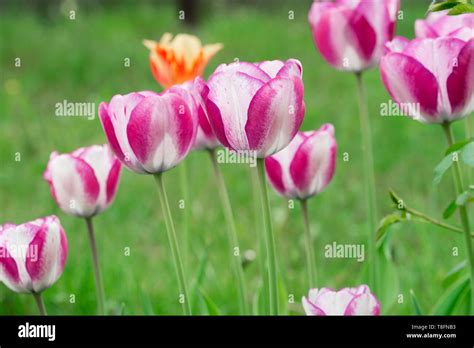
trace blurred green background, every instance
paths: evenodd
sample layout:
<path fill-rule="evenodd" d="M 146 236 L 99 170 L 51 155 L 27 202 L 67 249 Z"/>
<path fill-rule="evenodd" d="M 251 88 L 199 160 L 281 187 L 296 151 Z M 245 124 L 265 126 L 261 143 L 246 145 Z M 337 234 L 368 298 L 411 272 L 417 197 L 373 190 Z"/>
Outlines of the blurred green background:
<path fill-rule="evenodd" d="M 68 236 L 70 249 L 66 269 L 58 282 L 43 294 L 50 314 L 86 315 L 96 313 L 95 289 L 85 221 L 63 214 L 55 204 L 42 177 L 51 151 L 68 152 L 82 146 L 105 142 L 99 119 L 88 120 L 84 117 L 55 117 L 55 104 L 62 101 L 99 103 L 116 94 L 139 90 L 160 90 L 149 71 L 148 51 L 142 44 L 142 39 L 158 39 L 164 33 L 188 32 L 199 36 L 204 43 L 222 42 L 225 48 L 212 59 L 206 70 L 206 78 L 218 64 L 231 62 L 236 58 L 243 61 L 296 58 L 302 62 L 304 70 L 306 113 L 302 130 L 314 129 L 327 122 L 334 123 L 338 145 L 338 160 L 334 180 L 321 195 L 310 201 L 311 228 L 314 234 L 320 286 L 338 288 L 365 283 L 365 265 L 353 259 L 324 259 L 324 245 L 334 243 L 365 243 L 366 222 L 355 76 L 336 71 L 324 62 L 313 46 L 307 15 L 311 1 L 282 1 L 197 1 L 195 24 L 190 25 L 178 19 L 180 4 L 171 1 L 19 1 L 2 3 L 1 20 L 0 205 L 0 222 L 20 223 L 50 214 L 59 215 Z M 108 210 L 94 218 L 109 314 L 181 314 L 177 299 L 177 283 L 153 178 L 123 170 L 116 200 Z M 232 314 L 238 311 L 235 283 L 230 273 L 225 226 L 207 153 L 192 152 L 186 160 L 189 183 L 189 199 L 184 210 L 177 206 L 183 196 L 180 181 L 180 166 L 167 173 L 165 178 L 193 295 L 194 312 Z M 387 190 L 394 188 L 409 205 L 439 217 L 455 193 L 448 175 L 437 188 L 432 185 L 433 167 L 441 160 L 446 146 L 441 127 L 423 125 L 403 117 L 380 117 L 380 104 L 390 99 L 381 83 L 378 68 L 364 74 L 368 96 L 373 135 L 379 217 L 393 211 Z M 464 259 L 463 237 L 429 225 L 406 223 L 392 228 L 386 249 L 394 262 L 384 262 L 382 288 L 378 294 L 384 314 L 413 314 L 409 289 L 413 290 L 422 306 L 428 313 L 449 284 L 444 278 L 449 271 Z M 303 314 L 299 299 L 308 292 L 305 265 L 303 228 L 299 206 L 288 210 L 288 202 L 269 190 L 279 258 L 282 298 L 289 314 Z M 222 168 L 230 193 L 242 249 L 258 251 L 257 239 L 261 216 L 252 192 L 249 167 L 245 165 L 223 164 Z M 0 314 L 37 314 L 32 296 L 15 294 L 2 285 L 0 289 Z M 414 37 L 414 19 L 424 17 L 429 1 L 406 1 L 402 2 L 403 18 L 397 22 L 397 35 Z M 248 302 L 256 305 L 261 279 L 257 260 L 246 264 L 245 273 L 249 290 Z M 451 312 L 462 315 L 468 309 L 462 300 Z M 187 244 L 183 234 L 185 213 L 189 214 Z M 462 121 L 454 125 L 458 138 L 464 135 Z M 75 20 L 69 20 L 69 10 L 75 10 Z M 459 247 L 459 256 L 453 256 L 453 247 Z M 15 67 L 16 57 L 21 58 L 21 67 Z M 130 67 L 123 66 L 126 58 L 130 58 Z M 349 161 L 343 161 L 344 152 L 349 153 Z M 15 161 L 16 152 L 21 154 L 21 161 Z M 130 256 L 124 255 L 125 248 L 130 248 Z M 287 303 L 291 294 L 296 303 Z M 295 19 L 289 19 L 289 11 L 293 11 Z M 455 215 L 450 223 L 457 224 Z M 69 302 L 72 294 L 76 303 Z"/>

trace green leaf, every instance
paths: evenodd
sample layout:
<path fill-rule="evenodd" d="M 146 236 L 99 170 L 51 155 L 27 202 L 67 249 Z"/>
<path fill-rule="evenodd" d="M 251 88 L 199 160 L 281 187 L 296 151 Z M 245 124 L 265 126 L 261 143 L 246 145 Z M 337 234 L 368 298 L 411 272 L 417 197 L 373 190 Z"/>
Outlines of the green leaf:
<path fill-rule="evenodd" d="M 125 315 L 125 307 L 126 307 L 124 302 L 122 302 L 120 308 L 120 314 L 118 315 L 123 316 Z"/>
<path fill-rule="evenodd" d="M 410 293 L 410 295 L 412 302 L 413 307 L 415 316 L 416 315 L 423 315 L 424 311 L 423 311 L 419 302 L 413 290 L 411 288 Z"/>
<path fill-rule="evenodd" d="M 253 298 L 252 305 L 252 311 L 253 315 L 261 315 L 265 313 L 265 306 L 262 302 L 264 301 L 261 301 L 263 289 L 263 283 L 260 283 L 260 284 L 257 289 Z"/>
<path fill-rule="evenodd" d="M 461 206 L 465 205 L 469 198 L 472 197 L 473 193 L 472 194 L 471 190 L 467 190 L 463 192 L 456 198 L 455 204 L 456 202 L 457 206 Z"/>
<path fill-rule="evenodd" d="M 451 166 L 453 162 L 452 154 L 448 154 L 448 155 L 444 157 L 442 161 L 435 167 L 434 172 L 435 177 L 434 175 L 433 183 L 436 185 L 440 183 L 442 178 L 444 174 Z"/>
<path fill-rule="evenodd" d="M 213 315 L 216 316 L 221 314 L 221 312 L 220 310 L 213 300 L 200 288 L 200 290 L 199 288 L 200 294 L 206 305 L 207 309 L 209 315 Z"/>
<path fill-rule="evenodd" d="M 429 12 L 435 12 L 453 8 L 454 7 L 460 4 L 460 2 L 456 1 L 444 1 L 446 2 L 434 3 L 433 3 L 429 6 L 428 11 Z"/>
<path fill-rule="evenodd" d="M 282 278 L 281 276 L 278 276 L 278 285 L 279 305 L 279 311 L 281 315 L 288 315 L 288 303 L 289 305 L 288 298 L 288 294 Z"/>
<path fill-rule="evenodd" d="M 455 282 L 446 290 L 437 302 L 434 307 L 432 311 L 434 315 L 452 315 L 453 311 L 461 296 L 465 288 L 469 287 L 469 277 L 466 275 Z"/>
<path fill-rule="evenodd" d="M 377 228 L 376 239 L 377 243 L 379 243 L 385 236 L 385 235 L 390 227 L 395 224 L 399 223 L 406 220 L 406 218 L 402 216 L 399 212 L 395 212 L 397 213 L 393 213 L 386 216 L 380 221 L 378 229 Z"/>
<path fill-rule="evenodd" d="M 456 210 L 458 206 L 456 202 L 456 200 L 453 200 L 447 207 L 444 211 L 443 214 L 443 219 L 447 219 L 453 215 Z"/>
<path fill-rule="evenodd" d="M 205 274 L 206 268 L 208 261 L 208 254 L 206 250 L 201 256 L 195 278 L 193 279 L 191 287 L 192 290 L 191 295 L 191 305 L 194 313 L 198 313 L 199 301 L 201 295 L 199 290 L 202 284 L 203 279 Z"/>
<path fill-rule="evenodd" d="M 461 154 L 461 160 L 466 164 L 471 167 L 474 167 L 474 142 L 472 142 L 463 147 Z"/>
<path fill-rule="evenodd" d="M 149 298 L 146 294 L 142 293 L 141 294 L 141 299 L 143 310 L 144 315 L 152 316 L 155 315 L 151 302 Z"/>
<path fill-rule="evenodd" d="M 458 4 L 458 5 L 452 8 L 451 9 L 448 13 L 448 15 L 458 15 L 468 13 L 473 13 L 474 11 L 474 6 L 469 4 Z"/>
<path fill-rule="evenodd" d="M 390 189 L 389 192 L 390 197 L 393 203 L 398 207 L 398 204 L 399 206 L 400 201 L 403 201 L 394 191 Z"/>
<path fill-rule="evenodd" d="M 397 296 L 400 292 L 400 283 L 398 271 L 392 256 L 393 242 L 392 244 L 389 237 L 388 240 L 383 249 L 379 249 L 377 254 L 378 260 L 379 275 L 378 284 L 383 284 L 384 291 L 381 292 L 379 298 L 382 304 L 382 313 L 387 315 L 396 303 Z"/>
<path fill-rule="evenodd" d="M 462 141 L 460 141 L 452 145 L 445 151 L 445 155 L 449 155 L 450 153 L 455 152 L 460 150 L 466 145 L 474 141 L 472 140 L 474 139 L 470 138 Z"/>
<path fill-rule="evenodd" d="M 466 260 L 464 260 L 454 266 L 445 276 L 442 281 L 442 285 L 446 288 L 456 281 L 461 275 L 465 272 L 467 263 Z"/>

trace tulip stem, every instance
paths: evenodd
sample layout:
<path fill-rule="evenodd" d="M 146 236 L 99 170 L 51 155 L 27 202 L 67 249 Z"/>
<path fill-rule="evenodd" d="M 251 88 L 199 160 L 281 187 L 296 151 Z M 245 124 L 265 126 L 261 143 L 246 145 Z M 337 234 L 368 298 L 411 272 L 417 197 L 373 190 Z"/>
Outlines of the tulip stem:
<path fill-rule="evenodd" d="M 461 221 L 464 231 L 465 241 L 467 253 L 467 256 L 469 260 L 470 270 L 471 292 L 471 314 L 474 314 L 474 256 L 472 244 L 471 239 L 469 219 L 468 217 L 466 205 L 462 205 L 458 207 Z M 453 161 L 453 175 L 456 192 L 458 197 L 463 191 L 463 180 L 461 171 L 459 161 Z M 448 144 L 448 146 L 452 146 L 454 143 L 454 138 L 452 132 L 451 125 L 450 121 L 446 123 L 442 124 L 443 128 Z"/>
<path fill-rule="evenodd" d="M 188 294 L 183 265 L 178 246 L 178 242 L 170 209 L 162 177 L 162 173 L 156 173 L 154 176 L 157 183 L 159 196 L 165 221 L 168 237 L 175 268 L 177 275 L 180 291 L 179 301 L 183 306 L 183 311 L 185 315 L 191 315 L 191 311 L 190 298 Z"/>
<path fill-rule="evenodd" d="M 304 225 L 304 229 L 306 254 L 308 275 L 309 284 L 309 288 L 313 288 L 316 287 L 317 277 L 316 267 L 314 253 L 313 243 L 313 239 L 311 235 L 309 220 L 308 208 L 307 199 L 300 200 L 303 219 Z"/>
<path fill-rule="evenodd" d="M 98 307 L 98 315 L 105 315 L 105 299 L 103 283 L 100 268 L 100 266 L 97 249 L 92 220 L 92 218 L 85 218 L 87 226 L 88 235 L 90 246 L 92 253 L 94 274 L 95 280 L 97 301 Z"/>
<path fill-rule="evenodd" d="M 278 315 L 278 294 L 277 271 L 277 267 L 275 239 L 273 232 L 269 202 L 265 176 L 264 159 L 258 158 L 257 162 L 261 200 L 263 216 L 265 236 L 266 250 L 268 262 L 269 296 L 270 309 L 269 307 L 270 315 Z"/>
<path fill-rule="evenodd" d="M 45 307 L 44 302 L 42 295 L 42 293 L 34 293 L 32 294 L 34 298 L 40 313 L 40 315 L 45 316 L 47 316 L 47 312 Z"/>
<path fill-rule="evenodd" d="M 183 204 L 184 202 L 183 209 L 183 234 L 182 243 L 184 251 L 183 260 L 184 266 L 188 269 L 188 255 L 190 250 L 189 245 L 189 219 L 188 210 L 189 198 L 188 179 L 187 174 L 188 170 L 186 161 L 182 161 L 180 167 L 180 182 L 182 194 Z"/>
<path fill-rule="evenodd" d="M 241 252 L 237 235 L 233 214 L 230 201 L 223 176 L 215 154 L 215 150 L 209 150 L 209 153 L 217 183 L 217 185 L 220 196 L 227 225 L 229 248 L 228 252 L 230 256 L 234 274 L 237 281 L 237 288 L 239 299 L 239 303 L 240 313 L 243 315 L 248 315 L 248 311 L 246 299 L 247 295 L 243 270 L 242 267 L 242 263 Z M 237 255 L 235 252 L 235 248 L 237 248 Z"/>
<path fill-rule="evenodd" d="M 464 121 L 465 127 L 465 135 L 466 139 L 472 139 L 473 135 L 473 123 L 474 115 L 469 116 L 469 114 Z M 468 167 L 467 170 L 467 180 L 470 185 L 472 183 L 471 178 L 472 180 L 472 173 L 473 169 L 470 167 Z"/>
<path fill-rule="evenodd" d="M 371 130 L 367 106 L 366 95 L 362 79 L 362 73 L 356 73 L 360 119 L 360 123 L 362 136 L 362 146 L 364 170 L 365 186 L 367 214 L 368 214 L 368 229 L 369 269 L 369 283 L 375 294 L 377 292 L 377 284 L 376 280 L 377 268 L 377 258 L 375 244 L 377 220 L 376 205 L 374 167 Z"/>

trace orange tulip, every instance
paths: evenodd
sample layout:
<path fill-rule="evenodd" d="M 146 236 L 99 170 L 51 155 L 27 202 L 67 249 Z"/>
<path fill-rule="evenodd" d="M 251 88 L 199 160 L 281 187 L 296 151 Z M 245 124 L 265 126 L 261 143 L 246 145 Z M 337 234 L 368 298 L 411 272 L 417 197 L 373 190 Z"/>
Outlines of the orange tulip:
<path fill-rule="evenodd" d="M 150 49 L 150 64 L 153 76 L 165 89 L 177 84 L 192 80 L 196 77 L 202 75 L 204 69 L 208 62 L 223 46 L 219 43 L 202 46 L 201 42 L 198 37 L 186 34 L 178 34 L 173 38 L 171 33 L 165 33 L 158 42 L 150 40 L 144 40 L 143 42 L 146 47 Z"/>

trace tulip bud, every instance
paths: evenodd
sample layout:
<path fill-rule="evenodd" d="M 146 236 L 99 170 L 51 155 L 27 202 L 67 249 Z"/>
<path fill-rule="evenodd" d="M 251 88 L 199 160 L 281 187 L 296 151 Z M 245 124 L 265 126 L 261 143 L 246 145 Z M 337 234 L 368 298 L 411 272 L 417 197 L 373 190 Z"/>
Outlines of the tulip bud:
<path fill-rule="evenodd" d="M 201 76 L 209 60 L 222 48 L 222 44 L 214 44 L 202 46 L 201 41 L 196 36 L 185 34 L 179 34 L 174 37 L 169 33 L 165 33 L 158 42 L 150 40 L 144 40 L 144 44 L 150 51 L 150 65 L 152 73 L 157 82 L 165 88 L 169 88 L 174 85 L 193 80 L 196 76 Z"/>
<path fill-rule="evenodd" d="M 201 88 L 201 94 L 205 103 L 210 123 L 215 134 L 221 143 L 232 150 L 241 151 L 256 151 L 257 157 L 263 158 L 277 152 L 286 146 L 296 134 L 303 120 L 304 112 L 302 70 L 301 63 L 293 58 L 285 62 L 279 61 L 267 61 L 255 64 L 243 62 L 220 65 L 209 78 L 207 84 Z"/>
<path fill-rule="evenodd" d="M 310 289 L 308 298 L 304 297 L 302 299 L 303 307 L 307 315 L 323 316 L 326 315 L 343 315 L 347 316 L 360 315 L 380 315 L 380 304 L 378 300 L 370 291 L 367 285 L 361 285 L 356 288 L 346 288 L 336 291 L 328 288 L 314 289 Z"/>
<path fill-rule="evenodd" d="M 383 54 L 384 44 L 392 39 L 394 31 L 397 13 L 399 6 L 399 0 L 337 0 L 333 2 L 327 1 L 315 1 L 309 11 L 308 18 L 311 27 L 313 39 L 317 48 L 325 60 L 336 69 L 347 71 L 359 72 L 377 64 Z"/>
<path fill-rule="evenodd" d="M 95 145 L 83 148 L 80 148 L 69 154 L 58 154 L 56 151 L 52 153 L 45 172 L 44 177 L 50 186 L 51 194 L 61 209 L 67 214 L 80 217 L 91 217 L 105 210 L 112 202 L 115 196 L 118 185 L 121 168 L 121 164 L 110 149 L 109 145 Z"/>
<path fill-rule="evenodd" d="M 332 179 L 335 171 L 337 145 L 334 135 L 334 127 L 330 124 L 324 124 L 318 131 L 304 132 L 299 132 L 287 147 L 274 155 L 265 159 L 265 166 L 268 179 L 274 189 L 283 196 L 292 199 L 306 199 L 322 192 Z"/>
<path fill-rule="evenodd" d="M 161 94 L 146 92 L 131 93 L 123 96 L 118 94 L 112 98 L 109 104 L 102 102 L 99 107 L 99 114 L 103 128 L 110 146 L 120 161 L 130 170 L 142 174 L 153 174 L 166 171 L 177 165 L 188 153 L 195 139 L 197 128 L 197 119 L 193 116 L 186 100 L 175 92 L 167 91 Z"/>
<path fill-rule="evenodd" d="M 53 215 L 18 225 L 8 223 L 0 226 L 0 281 L 13 291 L 21 293 L 38 293 L 52 286 L 59 278 L 63 272 L 68 252 L 68 244 L 66 236 L 58 218 Z"/>

